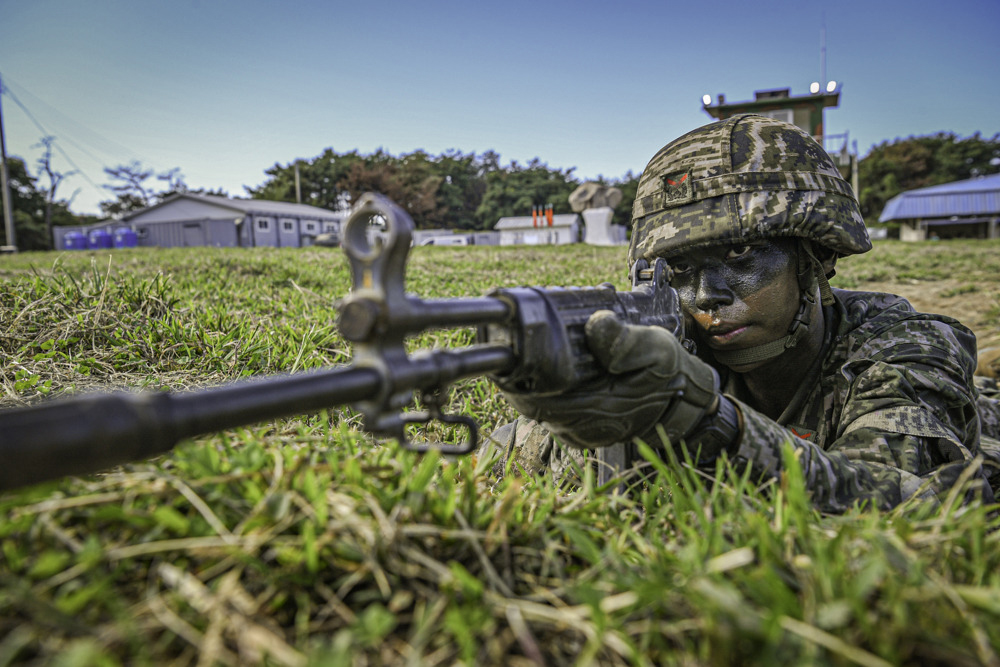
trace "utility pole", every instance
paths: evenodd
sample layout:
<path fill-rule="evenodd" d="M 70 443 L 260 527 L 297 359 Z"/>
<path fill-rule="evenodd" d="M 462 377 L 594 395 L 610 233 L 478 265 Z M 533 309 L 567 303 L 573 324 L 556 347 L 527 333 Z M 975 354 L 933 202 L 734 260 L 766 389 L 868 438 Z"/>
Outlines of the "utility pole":
<path fill-rule="evenodd" d="M 17 250 L 8 180 L 7 160 L 3 130 L 2 101 L 0 101 L 0 195 L 2 195 L 3 215 L 6 234 L 7 245 L 0 248 L 0 252 L 16 252 Z M 2 100 L 3 86 L 0 79 L 0 100 Z"/>
<path fill-rule="evenodd" d="M 301 160 L 296 160 L 294 166 L 294 176 L 296 199 L 296 203 L 301 204 L 300 172 L 299 167 Z"/>

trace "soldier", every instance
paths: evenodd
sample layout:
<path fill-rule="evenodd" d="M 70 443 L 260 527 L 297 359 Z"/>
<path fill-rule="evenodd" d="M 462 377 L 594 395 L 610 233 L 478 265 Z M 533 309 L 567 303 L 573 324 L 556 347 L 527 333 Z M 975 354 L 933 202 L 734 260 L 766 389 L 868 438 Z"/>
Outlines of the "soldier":
<path fill-rule="evenodd" d="M 698 466 L 712 470 L 722 454 L 760 479 L 775 478 L 782 470 L 782 448 L 789 442 L 798 457 L 815 506 L 836 513 L 861 502 L 887 509 L 915 495 L 940 500 L 959 480 L 968 480 L 986 502 L 993 502 L 990 481 L 996 486 L 1000 443 L 980 434 L 985 423 L 996 437 L 997 413 L 978 394 L 973 379 L 976 362 L 975 335 L 952 318 L 915 312 L 908 302 L 894 295 L 835 290 L 828 285 L 839 257 L 867 252 L 872 246 L 852 191 L 822 147 L 798 127 L 761 116 L 741 115 L 701 127 L 668 144 L 652 158 L 639 180 L 628 263 L 664 257 L 669 263 L 696 355 L 690 354 L 664 329 L 624 324 L 608 311 L 595 313 L 586 325 L 588 346 L 608 372 L 599 385 L 554 397 L 507 393 L 509 401 L 525 416 L 495 432 L 494 442 L 530 473 L 563 467 L 551 435 L 574 448 L 631 451 L 633 439 L 682 447 Z"/>

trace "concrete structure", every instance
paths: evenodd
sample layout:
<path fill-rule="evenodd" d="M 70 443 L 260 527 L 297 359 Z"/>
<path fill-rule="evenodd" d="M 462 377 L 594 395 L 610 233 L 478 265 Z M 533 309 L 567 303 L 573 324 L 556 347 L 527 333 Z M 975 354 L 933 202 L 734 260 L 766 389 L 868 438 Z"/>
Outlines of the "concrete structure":
<path fill-rule="evenodd" d="M 623 197 L 622 191 L 618 187 L 610 186 L 591 181 L 580 185 L 570 194 L 568 200 L 572 211 L 579 213 L 587 209 L 607 207 L 614 209 L 619 205 Z"/>
<path fill-rule="evenodd" d="M 500 233 L 496 231 L 475 231 L 470 233 L 471 243 L 474 245 L 490 245 L 494 246 L 500 244 Z"/>
<path fill-rule="evenodd" d="M 582 228 L 579 214 L 553 214 L 551 226 L 540 216 L 518 216 L 502 217 L 493 228 L 499 232 L 499 245 L 560 245 L 580 242 L 582 234 Z"/>
<path fill-rule="evenodd" d="M 341 222 L 348 214 L 295 203 L 230 198 L 221 196 L 185 193 L 175 195 L 154 206 L 132 213 L 119 220 L 106 221 L 86 227 L 55 227 L 54 232 L 54 248 L 65 249 L 65 236 L 74 231 L 89 234 L 98 228 L 112 232 L 123 227 L 135 230 L 138 246 L 176 247 L 181 246 L 252 247 L 257 246 L 284 247 L 310 246 L 319 233 L 341 234 Z"/>
<path fill-rule="evenodd" d="M 419 246 L 428 245 L 428 242 L 438 237 L 450 236 L 454 235 L 452 231 L 447 229 L 414 229 L 413 234 L 412 245 Z M 436 245 L 436 243 L 430 243 L 430 245 Z"/>
<path fill-rule="evenodd" d="M 610 206 L 585 209 L 582 214 L 585 225 L 585 231 L 584 242 L 591 245 L 608 246 L 627 244 L 627 231 L 624 226 L 610 224 L 615 212 Z"/>
<path fill-rule="evenodd" d="M 586 182 L 575 189 L 569 196 L 569 203 L 574 212 L 582 214 L 586 229 L 583 242 L 593 245 L 619 245 L 627 243 L 627 231 L 623 226 L 611 224 L 615 209 L 620 203 L 624 195 L 619 188 L 595 182 Z"/>
<path fill-rule="evenodd" d="M 1000 173 L 992 175 L 906 191 L 888 201 L 878 221 L 883 222 L 900 222 L 900 239 L 906 241 L 920 241 L 930 238 L 968 238 L 991 239 L 1000 238 Z"/>
<path fill-rule="evenodd" d="M 437 229 L 416 229 L 413 233 L 413 245 L 417 246 L 434 245 L 499 245 L 499 233 L 490 231 Z"/>

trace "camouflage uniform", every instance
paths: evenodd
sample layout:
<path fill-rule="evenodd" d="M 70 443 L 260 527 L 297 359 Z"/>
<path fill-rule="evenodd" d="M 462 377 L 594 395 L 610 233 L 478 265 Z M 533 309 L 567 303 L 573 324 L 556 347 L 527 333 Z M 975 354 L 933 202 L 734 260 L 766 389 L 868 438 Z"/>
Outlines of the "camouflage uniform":
<path fill-rule="evenodd" d="M 776 421 L 751 408 L 740 375 L 717 363 L 724 395 L 738 406 L 743 434 L 728 450 L 729 459 L 751 468 L 756 478 L 778 477 L 782 468 L 781 449 L 788 442 L 795 449 L 817 508 L 838 513 L 860 501 L 885 509 L 915 495 L 940 501 L 965 473 L 990 502 L 1000 479 L 1000 402 L 977 390 L 975 335 L 952 318 L 917 313 L 902 297 L 831 289 L 819 270 L 809 291 L 822 293 L 825 321 L 823 349 L 792 401 Z M 852 192 L 822 148 L 798 128 L 757 116 L 739 116 L 693 131 L 665 147 L 651 161 L 641 178 L 635 203 L 630 263 L 705 245 L 732 244 L 789 236 L 808 240 L 841 256 L 865 252 L 872 246 Z M 529 475 L 547 468 L 570 469 L 583 461 L 580 452 L 558 447 L 541 424 L 522 418 L 494 433 L 495 445 L 504 450 L 498 469 L 512 456 Z M 979 455 L 986 458 L 986 466 L 978 468 Z"/>
<path fill-rule="evenodd" d="M 980 400 L 972 376 L 975 366 L 975 338 L 967 328 L 951 318 L 915 312 L 906 300 L 892 295 L 836 290 L 826 352 L 821 367 L 804 382 L 798 394 L 778 420 L 772 420 L 741 404 L 744 428 L 743 437 L 732 457 L 766 478 L 777 475 L 781 468 L 781 445 L 788 441 L 795 447 L 815 504 L 826 511 L 841 511 L 859 500 L 869 500 L 881 508 L 891 507 L 918 493 L 928 498 L 943 498 L 980 451 L 981 421 L 977 404 Z M 739 401 L 741 390 L 738 374 L 731 375 L 724 390 Z M 993 440 L 987 455 L 995 457 L 998 443 Z M 987 415 L 997 415 L 995 406 L 984 405 Z M 987 487 L 987 500 L 993 499 Z"/>
<path fill-rule="evenodd" d="M 1000 386 L 995 378 L 980 376 L 976 376 L 974 380 L 979 396 L 977 405 L 981 420 L 981 433 L 995 440 L 1000 440 Z M 994 483 L 994 489 L 999 488 Z"/>

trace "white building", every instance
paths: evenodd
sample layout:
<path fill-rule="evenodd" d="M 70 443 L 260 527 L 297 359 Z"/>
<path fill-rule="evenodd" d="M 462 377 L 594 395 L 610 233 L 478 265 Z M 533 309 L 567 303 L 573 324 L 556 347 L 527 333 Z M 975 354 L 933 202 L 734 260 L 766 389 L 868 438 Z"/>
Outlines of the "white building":
<path fill-rule="evenodd" d="M 582 229 L 580 217 L 577 213 L 553 215 L 551 227 L 543 216 L 536 218 L 529 216 L 514 216 L 501 218 L 493 228 L 499 232 L 499 245 L 559 245 L 577 243 L 581 241 Z"/>

